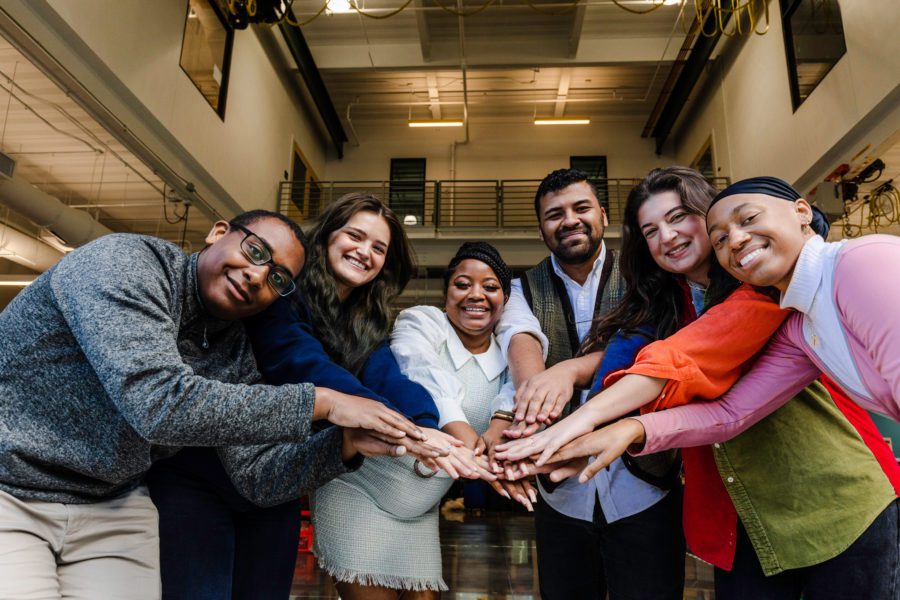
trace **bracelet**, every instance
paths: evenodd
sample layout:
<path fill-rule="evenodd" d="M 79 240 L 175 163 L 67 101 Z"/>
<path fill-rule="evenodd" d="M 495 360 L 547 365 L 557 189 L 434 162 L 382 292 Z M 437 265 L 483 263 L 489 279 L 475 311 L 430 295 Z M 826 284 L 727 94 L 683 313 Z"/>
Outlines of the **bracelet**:
<path fill-rule="evenodd" d="M 515 413 L 511 411 L 501 410 L 497 410 L 492 414 L 491 420 L 498 419 L 510 422 L 514 422 L 515 418 Z"/>
<path fill-rule="evenodd" d="M 413 465 L 413 469 L 416 475 L 422 478 L 427 479 L 433 477 L 437 474 L 437 471 L 432 471 L 429 469 L 427 473 L 423 473 L 420 469 L 422 463 L 416 458 Z"/>

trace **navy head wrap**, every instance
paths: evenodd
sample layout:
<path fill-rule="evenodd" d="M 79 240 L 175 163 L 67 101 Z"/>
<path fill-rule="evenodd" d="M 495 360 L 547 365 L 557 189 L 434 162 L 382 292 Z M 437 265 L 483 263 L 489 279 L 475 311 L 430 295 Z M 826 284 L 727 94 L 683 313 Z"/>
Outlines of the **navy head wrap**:
<path fill-rule="evenodd" d="M 727 187 L 714 197 L 708 208 L 710 208 L 719 201 L 730 196 L 740 194 L 761 194 L 794 202 L 803 196 L 788 183 L 776 177 L 762 176 L 741 180 Z M 815 206 L 811 206 L 813 215 L 810 226 L 814 232 L 827 239 L 830 226 L 824 213 Z"/>
<path fill-rule="evenodd" d="M 510 297 L 512 275 L 510 270 L 495 247 L 486 242 L 480 241 L 478 242 L 466 242 L 461 245 L 456 254 L 451 260 L 444 274 L 444 291 L 446 292 L 451 277 L 455 269 L 463 260 L 470 259 L 481 261 L 490 267 L 500 282 L 505 298 Z"/>

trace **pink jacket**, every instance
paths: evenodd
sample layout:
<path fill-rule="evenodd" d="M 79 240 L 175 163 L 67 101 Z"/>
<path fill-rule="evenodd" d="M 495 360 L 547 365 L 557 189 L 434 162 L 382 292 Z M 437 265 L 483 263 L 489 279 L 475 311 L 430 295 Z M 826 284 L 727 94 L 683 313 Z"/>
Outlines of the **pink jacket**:
<path fill-rule="evenodd" d="M 884 414 L 900 422 L 900 238 L 886 235 L 872 235 L 847 242 L 825 267 L 835 269 L 832 288 L 820 287 L 816 294 L 829 294 L 835 304 L 850 352 L 847 361 L 852 361 L 867 392 L 866 396 L 854 394 L 843 386 L 848 395 L 864 408 Z M 833 372 L 816 354 L 803 335 L 804 313 L 795 312 L 788 319 L 751 370 L 726 394 L 716 401 L 694 403 L 641 416 L 647 440 L 641 453 L 652 453 L 671 448 L 698 446 L 731 439 L 780 407 L 823 372 L 840 382 Z"/>

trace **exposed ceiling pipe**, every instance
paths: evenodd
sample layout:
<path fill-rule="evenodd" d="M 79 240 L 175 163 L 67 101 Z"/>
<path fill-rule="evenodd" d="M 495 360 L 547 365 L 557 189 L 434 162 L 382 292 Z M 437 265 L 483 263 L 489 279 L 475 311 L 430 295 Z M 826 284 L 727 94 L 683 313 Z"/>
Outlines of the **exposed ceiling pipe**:
<path fill-rule="evenodd" d="M 71 208 L 52 196 L 40 190 L 29 183 L 17 177 L 9 178 L 1 177 L 0 182 L 0 203 L 7 206 L 36 224 L 49 230 L 67 245 L 74 248 L 89 242 L 112 231 L 95 220 L 86 212 Z"/>
<path fill-rule="evenodd" d="M 351 108 L 355 105 L 359 104 L 360 100 L 358 96 L 353 102 L 348 103 L 346 110 L 345 119 L 353 138 L 351 142 L 354 146 L 359 147 L 360 145 L 359 137 L 356 131 L 351 118 Z"/>
<path fill-rule="evenodd" d="M 0 226 L 0 257 L 4 258 L 33 270 L 40 272 L 45 271 L 51 267 L 63 256 L 60 252 L 46 244 L 5 224 Z"/>
<path fill-rule="evenodd" d="M 465 133 L 465 138 L 463 142 L 459 142 L 456 144 L 467 144 L 469 140 L 468 100 L 467 87 L 467 64 L 465 44 L 465 38 L 464 17 L 460 15 L 458 18 L 459 26 L 459 34 L 460 56 L 463 90 L 463 117 Z M 463 11 L 463 7 L 462 0 L 457 0 L 457 8 L 461 14 Z"/>

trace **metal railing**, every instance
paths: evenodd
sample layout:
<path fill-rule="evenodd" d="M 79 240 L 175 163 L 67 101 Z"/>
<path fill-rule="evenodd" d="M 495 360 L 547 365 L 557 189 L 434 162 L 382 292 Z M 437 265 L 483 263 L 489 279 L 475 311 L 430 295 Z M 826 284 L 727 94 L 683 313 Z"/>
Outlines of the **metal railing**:
<path fill-rule="evenodd" d="M 510 230 L 534 230 L 537 224 L 534 208 L 534 197 L 541 180 L 429 180 L 421 182 L 360 181 L 283 181 L 279 193 L 279 210 L 287 216 L 302 223 L 316 218 L 327 205 L 347 193 L 362 192 L 373 194 L 386 201 L 394 210 L 407 228 L 442 231 L 482 229 L 495 231 Z M 611 224 L 620 224 L 628 194 L 641 178 L 596 179 L 601 202 L 605 206 Z M 714 178 L 711 183 L 719 189 L 729 184 L 729 178 Z"/>

